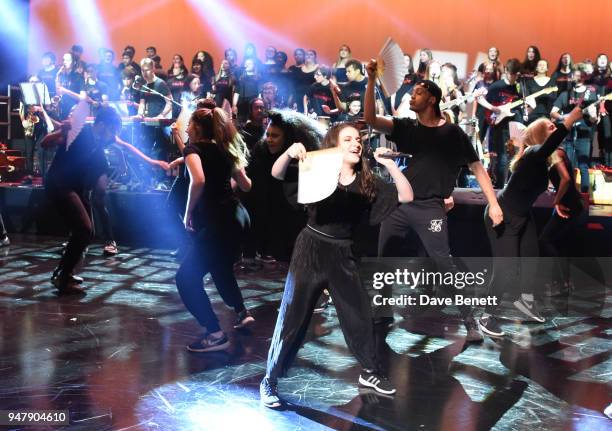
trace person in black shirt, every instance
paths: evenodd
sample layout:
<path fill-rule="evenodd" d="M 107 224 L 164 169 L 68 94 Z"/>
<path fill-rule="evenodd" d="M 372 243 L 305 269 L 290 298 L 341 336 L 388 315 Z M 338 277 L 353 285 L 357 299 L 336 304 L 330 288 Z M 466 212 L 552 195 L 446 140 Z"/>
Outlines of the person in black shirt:
<path fill-rule="evenodd" d="M 547 76 L 548 66 L 548 62 L 542 58 L 537 64 L 536 71 L 536 75 L 531 79 L 526 82 L 526 91 L 527 95 L 531 95 L 549 87 L 553 87 L 555 83 L 551 78 Z M 531 123 L 539 118 L 547 118 L 550 116 L 550 112 L 557 97 L 557 91 L 552 91 L 552 92 L 538 96 L 534 101 L 535 107 L 528 115 L 528 123 Z"/>
<path fill-rule="evenodd" d="M 96 178 L 106 170 L 107 164 L 103 148 L 115 142 L 115 137 L 121 128 L 121 120 L 116 111 L 108 107 L 101 107 L 98 111 L 93 125 L 85 125 L 73 142 L 67 142 L 68 126 L 44 137 L 41 146 L 58 146 L 57 151 L 47 175 L 45 186 L 47 194 L 59 211 L 68 225 L 71 235 L 58 266 L 52 279 L 53 283 L 60 293 L 82 293 L 81 279 L 72 275 L 93 235 L 93 227 L 90 215 L 90 205 L 88 195 L 92 178 Z"/>
<path fill-rule="evenodd" d="M 182 56 L 178 54 L 174 54 L 172 61 L 172 67 L 167 71 L 168 77 L 166 81 L 172 95 L 172 99 L 180 102 L 183 91 L 188 90 L 187 82 L 188 78 L 188 72 Z M 172 103 L 172 118 L 177 118 L 181 110 L 181 106 Z"/>
<path fill-rule="evenodd" d="M 135 70 L 130 67 L 128 67 L 123 69 L 122 74 L 122 82 L 123 86 L 121 90 L 119 99 L 121 102 L 125 102 L 126 106 L 127 115 L 131 117 L 137 115 L 140 99 L 140 92 L 132 87 L 136 76 Z"/>
<path fill-rule="evenodd" d="M 39 79 L 42 82 L 46 85 L 49 92 L 49 96 L 52 98 L 56 93 L 56 82 L 55 82 L 58 71 L 56 64 L 56 55 L 52 52 L 45 52 L 42 57 L 41 62 L 42 68 L 38 71 L 36 75 Z"/>
<path fill-rule="evenodd" d="M 551 77 L 551 79 L 555 84 L 558 88 L 558 92 L 559 94 L 569 89 L 573 67 L 573 64 L 571 56 L 569 53 L 563 53 L 559 59 L 558 64 L 556 68 Z"/>
<path fill-rule="evenodd" d="M 290 366 L 305 336 L 315 304 L 324 288 L 328 288 L 333 298 L 340 324 L 348 346 L 363 368 L 359 378 L 359 384 L 389 395 L 397 392 L 392 384 L 381 374 L 376 353 L 369 295 L 362 285 L 351 248 L 355 227 L 364 220 L 375 225 L 397 206 L 397 201 L 408 202 L 413 198 L 411 186 L 393 160 L 379 157 L 390 149 L 378 148 L 375 154 L 376 160 L 387 169 L 395 181 L 396 190 L 375 176 L 369 168 L 367 159 L 363 156 L 359 130 L 352 123 L 342 123 L 331 128 L 325 138 L 323 148 L 336 148 L 343 153 L 342 165 L 336 189 L 330 196 L 318 202 L 307 205 L 308 223 L 296 240 L 278 316 L 269 352 L 266 374 L 260 385 L 261 402 L 270 409 L 282 406 L 277 389 L 278 378 L 283 376 Z M 272 168 L 272 175 L 279 180 L 285 180 L 291 160 L 304 160 L 307 154 L 306 149 L 301 143 L 294 143 L 277 159 Z"/>
<path fill-rule="evenodd" d="M 588 171 L 589 167 L 591 148 L 591 144 L 597 119 L 597 112 L 595 106 L 591 106 L 588 113 L 582 120 L 575 123 L 564 144 L 565 149 L 574 167 L 580 169 L 581 179 L 581 192 L 588 193 L 589 189 L 589 175 Z M 593 103 L 598 99 L 598 89 L 590 85 L 585 85 L 586 77 L 585 70 L 579 69 L 573 72 L 571 90 L 560 93 L 551 111 L 551 118 L 558 121 L 562 121 L 564 114 L 568 113 L 576 106 L 584 107 Z"/>
<path fill-rule="evenodd" d="M 498 305 L 489 305 L 479 320 L 479 325 L 485 334 L 495 337 L 500 337 L 505 335 L 495 315 L 504 293 L 514 293 L 515 300 L 512 304 L 530 320 L 540 322 L 546 321 L 539 313 L 534 302 L 534 286 L 531 284 L 535 277 L 536 266 L 533 258 L 539 256 L 537 232 L 531 208 L 537 198 L 548 186 L 548 159 L 563 140 L 576 121 L 582 118 L 581 108 L 576 108 L 567 115 L 562 123 L 557 128 L 550 120 L 540 119 L 531 124 L 525 131 L 520 151 L 512 162 L 512 175 L 507 185 L 499 194 L 498 201 L 504 213 L 504 222 L 494 227 L 485 214 L 485 226 L 494 258 L 493 265 L 493 272 L 489 288 L 489 294 L 498 296 Z M 511 287 L 518 287 L 518 292 Z"/>
<path fill-rule="evenodd" d="M 97 67 L 97 74 L 98 80 L 106 84 L 109 100 L 114 101 L 119 100 L 119 93 L 121 85 L 120 82 L 120 70 L 113 65 L 115 55 L 113 51 L 109 49 L 104 49 L 103 60 Z"/>
<path fill-rule="evenodd" d="M 118 66 L 118 70 L 122 73 L 127 67 L 131 67 L 136 75 L 141 75 L 141 69 L 139 64 L 133 61 L 134 55 L 131 51 L 127 50 L 123 52 L 121 62 Z"/>
<path fill-rule="evenodd" d="M 255 61 L 251 58 L 246 58 L 244 65 L 244 72 L 241 76 L 235 89 L 232 106 L 233 113 L 237 116 L 239 124 L 243 124 L 247 120 L 250 103 L 260 94 L 261 86 L 260 76 L 259 76 Z"/>
<path fill-rule="evenodd" d="M 249 151 L 263 138 L 265 133 L 267 112 L 264 100 L 258 97 L 253 99 L 249 108 L 249 119 L 240 130 L 240 132 L 247 145 Z"/>
<path fill-rule="evenodd" d="M 225 112 L 219 108 L 210 109 L 202 108 L 193 113 L 187 129 L 189 142 L 182 151 L 190 178 L 189 193 L 184 218 L 185 228 L 193 234 L 193 244 L 183 260 L 176 274 L 176 285 L 185 306 L 205 330 L 203 337 L 187 347 L 191 352 L 210 352 L 228 349 L 229 341 L 220 326 L 203 285 L 204 275 L 210 273 L 217 289 L 226 304 L 232 306 L 238 315 L 234 328 L 242 328 L 254 322 L 253 318 L 244 306 L 244 302 L 233 271 L 233 266 L 240 256 L 240 240 L 248 224 L 249 216 L 233 193 L 231 182 L 232 178 L 241 190 L 248 191 L 251 187 L 251 181 L 245 173 L 248 153 L 245 145 Z"/>
<path fill-rule="evenodd" d="M 212 89 L 215 102 L 218 107 L 223 107 L 225 102 L 231 106 L 233 99 L 233 95 L 235 83 L 235 78 L 232 72 L 230 62 L 225 59 L 221 61 L 219 70 L 214 79 Z"/>
<path fill-rule="evenodd" d="M 340 88 L 340 93 L 338 96 L 338 88 L 336 85 L 332 93 L 334 96 L 334 101 L 338 109 L 346 112 L 348 109 L 347 101 L 356 97 L 360 98 L 362 107 L 363 107 L 363 99 L 368 80 L 363 74 L 362 64 L 357 59 L 352 59 L 346 62 L 346 75 L 348 79 L 348 82 Z"/>
<path fill-rule="evenodd" d="M 109 99 L 108 92 L 108 87 L 105 83 L 98 80 L 97 73 L 97 69 L 94 64 L 89 64 L 86 69 L 84 76 L 85 86 L 84 84 L 84 89 L 91 102 L 91 108 L 92 116 L 94 116 L 97 109 L 102 105 L 107 105 Z"/>
<path fill-rule="evenodd" d="M 536 69 L 539 62 L 541 58 L 540 52 L 537 46 L 532 45 L 528 47 L 525 58 L 521 66 L 521 77 L 524 79 L 530 79 L 534 77 L 536 73 Z"/>
<path fill-rule="evenodd" d="M 376 77 L 377 61 L 372 59 L 367 66 L 369 84 L 366 91 L 365 106 L 365 122 L 377 130 L 390 134 L 389 139 L 397 144 L 398 151 L 413 154 L 405 173 L 414 190 L 414 201 L 402 205 L 381 224 L 378 249 L 379 256 L 400 256 L 405 254 L 405 238 L 412 230 L 417 234 L 428 256 L 434 259 L 441 271 L 453 273 L 457 271 L 450 252 L 447 222 L 444 199 L 451 196 L 460 168 L 467 165 L 474 174 L 490 206 L 488 214 L 494 225 L 501 223 L 503 216 L 489 178 L 468 137 L 456 124 L 447 123 L 442 117 L 439 105 L 442 95 L 441 89 L 433 82 L 425 80 L 415 85 L 409 107 L 417 114 L 417 120 L 389 118 L 374 114 L 374 85 Z M 471 307 L 458 307 L 468 331 L 467 341 L 478 341 L 483 339 L 471 314 Z"/>
<path fill-rule="evenodd" d="M 510 113 L 511 114 L 495 125 L 496 116 L 505 115 L 506 111 L 502 112 L 500 106 L 513 102 L 521 98 L 519 87 L 517 80 L 519 75 L 520 67 L 520 62 L 516 59 L 510 59 L 506 64 L 506 74 L 504 78 L 494 83 L 489 86 L 487 95 L 478 99 L 478 103 L 489 111 L 489 123 L 490 127 L 489 144 L 489 153 L 491 157 L 491 171 L 493 175 L 495 188 L 502 189 L 508 179 L 508 153 L 506 147 L 506 143 L 509 138 L 509 127 L 508 125 L 510 121 L 521 121 L 521 117 L 517 109 Z"/>
<path fill-rule="evenodd" d="M 83 74 L 77 71 L 73 55 L 70 52 L 63 55 L 63 64 L 58 73 L 56 79 L 56 93 L 61 96 L 59 104 L 59 120 L 63 120 L 67 118 L 75 104 L 77 103 L 77 99 L 69 95 L 62 92 L 62 89 L 65 88 L 73 93 L 79 94 L 84 88 L 84 81 Z"/>
<path fill-rule="evenodd" d="M 331 70 L 326 66 L 323 65 L 318 67 L 314 74 L 315 83 L 311 85 L 306 94 L 304 100 L 304 114 L 314 113 L 317 116 L 324 116 L 336 108 L 334 102 L 332 93 L 330 87 L 330 79 Z M 323 106 L 327 106 L 327 111 Z"/>

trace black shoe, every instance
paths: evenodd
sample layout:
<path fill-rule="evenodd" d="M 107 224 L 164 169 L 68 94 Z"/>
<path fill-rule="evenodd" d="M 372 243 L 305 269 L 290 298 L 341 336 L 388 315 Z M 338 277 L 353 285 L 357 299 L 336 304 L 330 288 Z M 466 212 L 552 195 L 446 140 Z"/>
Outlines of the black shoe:
<path fill-rule="evenodd" d="M 10 241 L 9 237 L 6 234 L 0 241 L 0 247 L 4 247 L 9 246 L 11 242 Z"/>
<path fill-rule="evenodd" d="M 225 350 L 230 346 L 229 340 L 225 334 L 218 338 L 214 336 L 207 332 L 202 338 L 195 342 L 188 345 L 187 348 L 189 351 L 201 353 L 209 352 L 213 352 L 218 351 Z"/>
<path fill-rule="evenodd" d="M 480 328 L 482 332 L 492 337 L 503 337 L 505 334 L 498 321 L 494 316 L 483 316 L 478 321 Z"/>
<path fill-rule="evenodd" d="M 468 318 L 464 319 L 464 324 L 467 330 L 466 339 L 467 342 L 478 342 L 483 341 L 483 337 L 479 330 L 478 324 L 472 316 Z"/>
<path fill-rule="evenodd" d="M 395 388 L 387 378 L 377 373 L 373 372 L 368 372 L 364 370 L 361 373 L 358 380 L 359 384 L 364 387 L 369 387 L 382 394 L 389 395 L 395 394 L 396 390 Z"/>
<path fill-rule="evenodd" d="M 545 318 L 540 315 L 536 307 L 535 302 L 528 302 L 521 298 L 513 303 L 514 307 L 520 311 L 526 316 L 527 316 L 529 321 L 533 321 L 541 323 L 545 323 Z"/>
<path fill-rule="evenodd" d="M 82 277 L 76 276 L 72 274 L 68 274 L 70 275 L 62 276 L 62 277 L 66 278 L 70 282 L 78 284 L 82 284 L 84 280 Z M 60 282 L 60 273 L 55 271 L 51 279 L 52 284 L 57 287 L 57 284 L 61 283 Z"/>
<path fill-rule="evenodd" d="M 84 294 L 85 290 L 80 285 L 72 275 L 66 276 L 60 274 L 52 281 L 59 294 L 68 295 L 75 295 Z"/>
<path fill-rule="evenodd" d="M 278 395 L 277 385 L 270 382 L 270 381 L 266 376 L 260 384 L 260 400 L 262 404 L 266 407 L 271 408 L 276 408 L 281 407 L 282 403 Z"/>
<path fill-rule="evenodd" d="M 233 326 L 235 330 L 236 329 L 239 329 L 246 328 L 255 323 L 255 320 L 248 310 L 245 309 L 239 313 L 238 314 L 237 318 Z"/>

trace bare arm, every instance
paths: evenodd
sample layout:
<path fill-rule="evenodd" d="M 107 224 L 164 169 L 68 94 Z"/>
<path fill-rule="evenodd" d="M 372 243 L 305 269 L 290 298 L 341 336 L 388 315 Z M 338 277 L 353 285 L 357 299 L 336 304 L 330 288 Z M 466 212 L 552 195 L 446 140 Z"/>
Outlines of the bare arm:
<path fill-rule="evenodd" d="M 292 159 L 296 159 L 303 160 L 306 156 L 306 150 L 304 146 L 300 143 L 295 143 L 291 146 L 277 159 L 272 168 L 271 173 L 273 177 L 279 180 L 284 180 L 287 169 Z"/>
<path fill-rule="evenodd" d="M 232 178 L 236 183 L 239 188 L 244 192 L 250 192 L 252 185 L 252 181 L 247 175 L 244 168 L 233 170 L 232 174 Z"/>
<path fill-rule="evenodd" d="M 341 101 L 339 97 L 339 92 L 340 92 L 339 88 L 336 83 L 330 80 L 330 87 L 333 99 L 336 106 L 338 110 L 342 112 L 346 112 L 348 108 L 346 103 Z"/>
<path fill-rule="evenodd" d="M 489 209 L 488 214 L 492 221 L 494 227 L 503 221 L 503 213 L 499 205 L 493 186 L 489 177 L 480 160 L 469 164 L 469 167 L 475 176 L 489 205 Z"/>
<path fill-rule="evenodd" d="M 195 208 L 203 193 L 205 182 L 205 177 L 201 162 L 196 154 L 190 154 L 185 157 L 185 161 L 190 175 L 190 184 L 184 220 L 185 227 L 189 230 L 193 230 L 192 222 L 192 218 Z"/>
<path fill-rule="evenodd" d="M 403 174 L 397 165 L 394 160 L 380 157 L 383 154 L 387 152 L 391 152 L 392 149 L 380 147 L 376 149 L 374 156 L 376 161 L 385 167 L 393 179 L 398 193 L 398 199 L 400 203 L 407 203 L 414 200 L 414 195 L 413 190 L 409 181 Z"/>
<path fill-rule="evenodd" d="M 304 95 L 303 100 L 303 111 L 305 115 L 308 115 L 308 104 L 309 100 L 307 95 Z"/>
<path fill-rule="evenodd" d="M 367 65 L 368 83 L 366 89 L 365 98 L 364 117 L 367 124 L 368 124 L 378 131 L 385 133 L 391 133 L 393 130 L 393 121 L 383 116 L 376 115 L 375 91 L 376 80 L 375 82 L 377 63 L 373 58 Z"/>
<path fill-rule="evenodd" d="M 152 159 L 143 153 L 137 148 L 130 144 L 122 140 L 117 136 L 115 138 L 115 143 L 127 149 L 135 155 L 143 160 L 148 163 L 152 165 L 158 166 L 165 170 L 169 169 L 168 164 L 164 161 Z"/>

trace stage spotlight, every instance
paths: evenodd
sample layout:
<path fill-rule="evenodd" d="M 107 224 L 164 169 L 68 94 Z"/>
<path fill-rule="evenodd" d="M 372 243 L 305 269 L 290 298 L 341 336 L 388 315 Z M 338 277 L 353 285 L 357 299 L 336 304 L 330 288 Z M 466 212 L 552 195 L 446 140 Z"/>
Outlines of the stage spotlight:
<path fill-rule="evenodd" d="M 106 27 L 95 0 L 68 0 L 66 3 L 72 27 L 73 28 L 76 40 L 88 50 L 95 51 L 100 47 L 110 47 L 110 41 Z"/>

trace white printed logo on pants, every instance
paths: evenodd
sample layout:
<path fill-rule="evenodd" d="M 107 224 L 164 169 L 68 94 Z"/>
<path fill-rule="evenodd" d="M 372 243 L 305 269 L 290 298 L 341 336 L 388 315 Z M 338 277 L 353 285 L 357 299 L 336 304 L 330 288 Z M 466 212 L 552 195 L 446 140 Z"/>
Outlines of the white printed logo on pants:
<path fill-rule="evenodd" d="M 435 219 L 430 221 L 430 225 L 428 229 L 429 231 L 434 232 L 441 232 L 442 228 L 443 219 Z"/>

